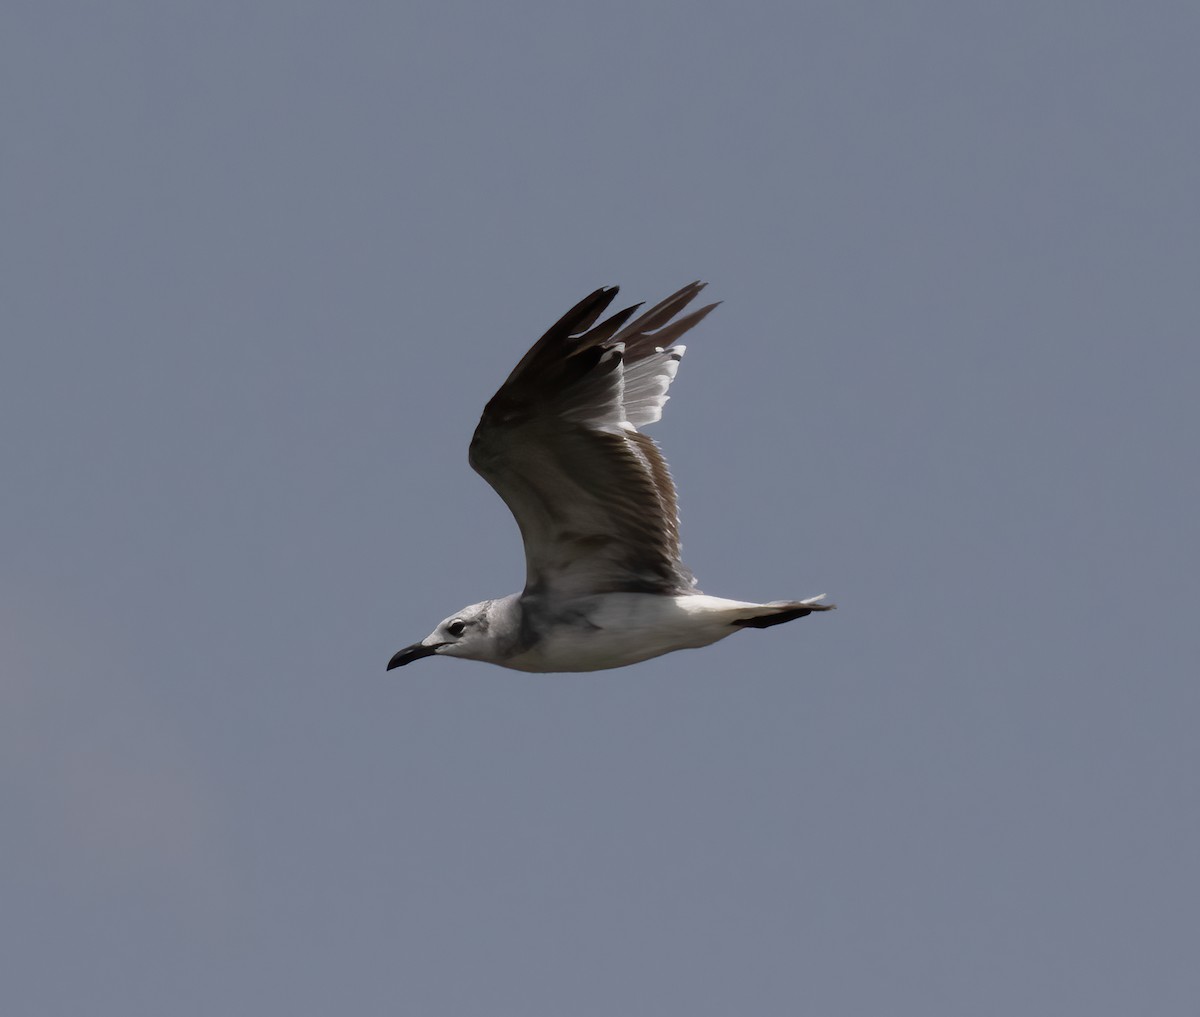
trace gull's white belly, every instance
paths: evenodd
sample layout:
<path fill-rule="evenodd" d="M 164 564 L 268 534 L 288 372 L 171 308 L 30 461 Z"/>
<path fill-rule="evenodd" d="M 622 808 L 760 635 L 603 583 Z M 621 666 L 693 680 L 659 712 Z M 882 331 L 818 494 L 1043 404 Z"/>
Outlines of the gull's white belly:
<path fill-rule="evenodd" d="M 540 637 L 527 651 L 497 663 L 510 668 L 533 672 L 579 672 L 621 667 L 680 649 L 706 646 L 738 631 L 732 622 L 758 609 L 759 605 L 696 594 L 671 596 L 633 593 L 613 593 L 580 598 L 560 613 L 561 620 L 541 631 Z"/>

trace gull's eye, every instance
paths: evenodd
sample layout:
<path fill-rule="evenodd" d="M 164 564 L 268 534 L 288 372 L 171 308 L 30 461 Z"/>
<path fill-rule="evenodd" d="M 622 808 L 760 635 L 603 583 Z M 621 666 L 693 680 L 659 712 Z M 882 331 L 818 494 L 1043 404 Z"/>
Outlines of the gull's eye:
<path fill-rule="evenodd" d="M 466 626 L 465 622 L 460 619 L 456 619 L 447 624 L 447 632 L 454 637 L 460 637 L 464 633 Z"/>

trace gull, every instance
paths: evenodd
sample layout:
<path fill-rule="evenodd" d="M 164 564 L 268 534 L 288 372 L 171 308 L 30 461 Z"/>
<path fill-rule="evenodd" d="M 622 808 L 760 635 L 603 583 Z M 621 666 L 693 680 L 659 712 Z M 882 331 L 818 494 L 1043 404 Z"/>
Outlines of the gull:
<path fill-rule="evenodd" d="M 834 607 L 819 603 L 824 595 L 799 600 L 756 603 L 705 596 L 681 559 L 676 491 L 659 447 L 640 429 L 659 420 L 686 347 L 675 342 L 719 305 L 713 303 L 678 317 L 706 285 L 698 281 L 684 287 L 634 319 L 639 303 L 596 323 L 618 294 L 617 286 L 598 289 L 574 306 L 532 346 L 485 408 L 470 445 L 469 463 L 506 502 L 523 535 L 527 583 L 522 592 L 469 605 L 442 621 L 428 637 L 394 654 L 387 670 L 430 656 L 467 658 L 527 672 L 584 672 L 625 666 L 677 650 L 707 646 L 745 628 L 767 628 Z"/>

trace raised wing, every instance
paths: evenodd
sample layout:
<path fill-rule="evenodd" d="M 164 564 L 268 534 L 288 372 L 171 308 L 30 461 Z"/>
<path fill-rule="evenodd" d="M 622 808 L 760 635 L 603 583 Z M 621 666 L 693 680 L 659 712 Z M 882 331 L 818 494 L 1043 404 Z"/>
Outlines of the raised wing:
<path fill-rule="evenodd" d="M 676 318 L 705 286 L 696 281 L 634 319 L 638 304 L 595 324 L 619 292 L 616 287 L 596 290 L 569 311 L 529 350 L 485 409 L 470 446 L 470 463 L 504 499 L 516 519 L 524 541 L 527 566 L 526 591 L 552 590 L 562 596 L 604 592 L 679 592 L 693 589 L 696 582 L 680 558 L 676 493 L 667 466 L 655 443 L 636 429 L 658 420 L 685 347 L 671 345 L 718 305 L 712 304 Z"/>

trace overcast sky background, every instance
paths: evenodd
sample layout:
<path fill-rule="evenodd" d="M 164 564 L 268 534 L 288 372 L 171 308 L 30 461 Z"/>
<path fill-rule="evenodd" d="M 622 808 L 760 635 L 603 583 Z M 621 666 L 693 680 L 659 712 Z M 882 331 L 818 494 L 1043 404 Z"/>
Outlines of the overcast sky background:
<path fill-rule="evenodd" d="M 0 1002 L 5 1015 L 729 1015 L 1178 1015 L 1200 1008 L 1200 793 L 1197 476 L 1200 285 L 1200 8 L 1188 2 L 837 3 L 10 3 L 1 27 L 0 406 Z M 479 410 L 532 340 L 582 295 L 604 283 L 651 302 L 698 276 L 724 305 L 694 332 L 665 419 L 654 428 L 680 486 L 686 557 L 707 593 L 755 600 L 828 593 L 839 611 L 610 673 L 538 677 L 444 659 L 385 674 L 386 660 L 460 605 L 520 588 L 524 567 L 516 525 L 465 459 Z"/>

